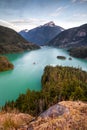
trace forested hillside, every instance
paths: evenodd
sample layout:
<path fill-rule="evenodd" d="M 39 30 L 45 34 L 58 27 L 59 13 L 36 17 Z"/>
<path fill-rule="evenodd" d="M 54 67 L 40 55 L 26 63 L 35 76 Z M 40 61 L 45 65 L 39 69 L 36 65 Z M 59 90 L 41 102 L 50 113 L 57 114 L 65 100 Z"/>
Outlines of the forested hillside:
<path fill-rule="evenodd" d="M 70 55 L 78 58 L 87 58 L 87 47 L 79 47 L 75 48 L 69 49 Z"/>
<path fill-rule="evenodd" d="M 83 71 L 80 69 L 69 67 L 56 66 L 56 67 L 47 66 L 44 71 L 44 73 L 42 77 L 42 90 L 38 92 L 29 90 L 24 94 L 20 94 L 18 98 L 14 103 L 14 101 L 6 103 L 3 109 L 6 110 L 8 110 L 9 106 L 11 110 L 15 108 L 22 112 L 28 113 L 35 116 L 39 114 L 51 106 L 59 102 L 59 101 L 66 100 L 78 100 L 87 101 L 87 72 Z"/>

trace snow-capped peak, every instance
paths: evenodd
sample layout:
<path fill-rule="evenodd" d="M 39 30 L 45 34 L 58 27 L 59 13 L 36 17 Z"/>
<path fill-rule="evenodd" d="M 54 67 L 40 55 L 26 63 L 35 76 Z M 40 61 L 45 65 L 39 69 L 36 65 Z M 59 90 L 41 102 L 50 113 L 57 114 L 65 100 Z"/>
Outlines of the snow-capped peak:
<path fill-rule="evenodd" d="M 52 21 L 49 22 L 45 24 L 44 25 L 44 26 L 48 26 L 52 27 L 56 26 L 54 22 Z"/>
<path fill-rule="evenodd" d="M 30 30 L 26 29 L 23 31 L 27 32 Z"/>

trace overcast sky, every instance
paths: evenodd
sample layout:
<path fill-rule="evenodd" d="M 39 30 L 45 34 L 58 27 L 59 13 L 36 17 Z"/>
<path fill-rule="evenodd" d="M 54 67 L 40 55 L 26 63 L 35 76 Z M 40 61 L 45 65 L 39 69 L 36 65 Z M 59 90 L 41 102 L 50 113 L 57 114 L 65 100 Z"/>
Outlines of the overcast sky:
<path fill-rule="evenodd" d="M 3 25 L 11 26 L 15 25 L 18 30 L 24 29 L 26 28 L 30 29 L 40 25 L 42 25 L 50 21 L 54 21 L 55 24 L 61 26 L 66 29 L 69 28 L 81 25 L 87 23 L 87 0 L 0 0 L 0 24 Z"/>

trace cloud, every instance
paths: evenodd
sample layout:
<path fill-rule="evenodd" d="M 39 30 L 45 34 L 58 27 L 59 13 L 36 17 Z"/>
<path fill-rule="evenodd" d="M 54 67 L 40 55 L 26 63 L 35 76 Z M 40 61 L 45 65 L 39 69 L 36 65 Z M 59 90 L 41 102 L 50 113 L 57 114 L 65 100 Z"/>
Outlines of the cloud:
<path fill-rule="evenodd" d="M 79 25 L 87 23 L 87 14 L 85 13 L 77 13 L 73 14 L 70 18 L 69 16 L 66 20 L 66 22 L 69 22 L 73 25 L 79 26 Z"/>
<path fill-rule="evenodd" d="M 87 18 L 87 14 L 85 13 L 78 13 L 76 14 L 77 13 L 73 14 L 73 17 L 83 19 L 83 18 Z"/>
<path fill-rule="evenodd" d="M 11 21 L 11 23 L 16 24 L 36 24 L 36 25 L 41 22 L 42 23 L 46 21 L 47 20 L 40 19 L 31 18 L 27 19 L 15 20 Z"/>
<path fill-rule="evenodd" d="M 77 2 L 77 0 L 72 0 L 72 4 L 73 3 Z"/>
<path fill-rule="evenodd" d="M 16 31 L 18 31 L 16 26 L 13 25 L 13 24 L 1 19 L 0 20 L 0 25 L 3 26 L 14 29 Z"/>
<path fill-rule="evenodd" d="M 79 0 L 79 2 L 86 2 L 87 0 Z"/>
<path fill-rule="evenodd" d="M 29 18 L 30 19 L 25 19 L 17 20 L 9 21 L 13 24 L 15 25 L 20 29 L 18 30 L 27 29 L 31 29 L 38 26 L 45 24 L 47 22 L 49 22 L 47 20 L 43 19 Z M 19 27 L 19 25 L 20 25 L 20 26 Z"/>
<path fill-rule="evenodd" d="M 82 3 L 87 2 L 87 0 L 72 0 L 72 3 L 77 3 L 75 2 Z"/>
<path fill-rule="evenodd" d="M 58 8 L 54 11 L 56 12 L 51 13 L 50 16 L 52 17 L 56 17 L 62 14 L 64 11 L 68 6 L 66 6 L 62 7 L 64 6 Z"/>

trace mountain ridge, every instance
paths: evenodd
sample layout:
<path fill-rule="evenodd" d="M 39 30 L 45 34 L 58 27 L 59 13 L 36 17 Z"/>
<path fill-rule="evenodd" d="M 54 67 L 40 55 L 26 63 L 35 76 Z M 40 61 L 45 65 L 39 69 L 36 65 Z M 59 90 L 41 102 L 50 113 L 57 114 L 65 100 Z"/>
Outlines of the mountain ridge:
<path fill-rule="evenodd" d="M 62 27 L 55 25 L 55 23 L 51 21 L 52 22 L 49 22 L 43 25 L 37 27 L 33 29 L 29 30 L 26 29 L 19 32 L 19 34 L 20 34 L 26 39 L 29 41 L 30 41 L 38 45 L 43 45 L 49 41 L 62 31 L 64 30 Z"/>
<path fill-rule="evenodd" d="M 46 44 L 46 45 L 51 46 L 56 46 L 62 48 L 71 47 L 86 46 L 87 46 L 87 24 L 85 24 L 81 25 L 82 26 L 72 28 L 65 30 L 58 35 L 56 37 Z"/>
<path fill-rule="evenodd" d="M 10 53 L 21 52 L 25 50 L 39 49 L 38 48 L 40 47 L 36 45 L 35 45 L 30 42 L 29 42 L 26 40 L 20 35 L 15 31 L 13 29 L 6 27 L 0 25 L 0 54 Z"/>

